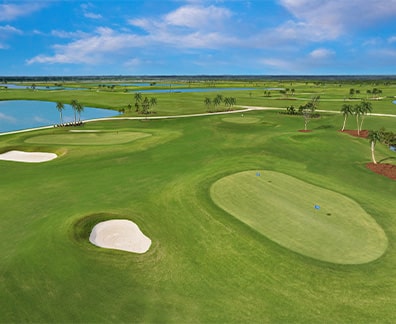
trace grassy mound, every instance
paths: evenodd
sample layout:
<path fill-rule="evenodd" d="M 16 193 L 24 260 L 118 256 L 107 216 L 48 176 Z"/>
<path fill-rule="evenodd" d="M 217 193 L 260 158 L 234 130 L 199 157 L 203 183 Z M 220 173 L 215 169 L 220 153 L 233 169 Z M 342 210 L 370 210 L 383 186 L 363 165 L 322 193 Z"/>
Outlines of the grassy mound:
<path fill-rule="evenodd" d="M 216 204 L 257 231 L 281 245 L 294 251 L 319 260 L 341 264 L 358 264 L 370 262 L 380 257 L 387 248 L 387 239 L 385 234 L 372 217 L 365 212 L 356 202 L 340 194 L 307 183 L 285 174 L 271 171 L 258 172 L 252 171 L 247 171 L 228 176 L 217 181 L 211 188 L 211 195 Z"/>
<path fill-rule="evenodd" d="M 106 145 L 121 144 L 130 142 L 147 137 L 152 135 L 148 133 L 138 132 L 66 132 L 68 133 L 54 134 L 42 135 L 31 137 L 25 140 L 26 143 L 43 144 L 57 144 L 80 145 Z"/>

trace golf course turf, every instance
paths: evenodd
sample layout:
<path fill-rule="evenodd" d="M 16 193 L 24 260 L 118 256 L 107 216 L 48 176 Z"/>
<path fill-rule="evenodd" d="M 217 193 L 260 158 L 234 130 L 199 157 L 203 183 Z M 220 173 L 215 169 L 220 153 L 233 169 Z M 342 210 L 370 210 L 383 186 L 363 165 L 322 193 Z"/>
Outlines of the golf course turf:
<path fill-rule="evenodd" d="M 71 145 L 111 145 L 131 142 L 152 135 L 148 133 L 138 132 L 123 132 L 78 132 L 58 134 L 43 135 L 31 137 L 25 141 L 26 143 L 41 144 L 56 144 L 60 145 L 64 144 Z"/>
<path fill-rule="evenodd" d="M 304 255 L 324 261 L 343 264 L 357 264 L 373 261 L 383 254 L 387 246 L 387 240 L 384 232 L 378 225 L 357 203 L 346 197 L 337 193 L 315 186 L 281 173 L 266 170 L 261 172 L 255 171 L 246 171 L 228 176 L 217 181 L 211 188 L 211 194 L 216 204 L 260 233 L 283 246 Z"/>
<path fill-rule="evenodd" d="M 369 140 L 339 132 L 344 116 L 333 113 L 322 113 L 308 124 L 309 133 L 297 132 L 304 127 L 303 117 L 258 110 L 236 114 L 150 120 L 116 119 L 88 122 L 75 128 L 53 128 L 0 136 L 0 154 L 11 150 L 56 153 L 59 158 L 43 163 L 23 163 L 0 160 L 0 307 L 0 322 L 71 323 L 135 322 L 144 323 L 343 323 L 396 322 L 396 229 L 395 206 L 396 181 L 372 172 L 365 166 L 371 160 Z M 114 219 L 123 219 L 133 221 L 152 242 L 146 253 L 139 254 L 118 250 L 100 248 L 90 243 L 89 236 L 95 224 Z M 205 112 L 204 94 L 191 94 L 191 106 L 186 93 L 158 95 L 157 114 L 198 113 Z M 280 106 L 290 105 L 290 101 L 267 99 L 258 91 L 250 96 L 245 92 L 238 97 L 238 103 L 267 106 L 272 102 Z M 395 130 L 395 118 L 366 116 L 363 128 Z M 379 142 L 376 147 L 376 160 L 395 164 L 395 153 Z M 105 105 L 114 99 L 119 102 L 128 95 L 99 93 L 97 101 Z M 342 102 L 324 102 L 323 109 L 338 110 Z M 378 112 L 392 112 L 385 102 L 375 102 Z M 351 86 L 333 87 L 340 99 Z M 51 95 L 37 91 L 27 93 L 33 99 Z M 95 92 L 81 96 L 95 106 Z M 356 126 L 354 118 L 348 118 L 346 128 L 351 130 Z M 10 92 L 12 96 L 22 97 L 23 91 Z M 296 85 L 296 97 L 305 85 Z M 312 86 L 311 91 L 329 91 Z M 62 96 L 73 97 L 70 93 L 62 92 Z"/>

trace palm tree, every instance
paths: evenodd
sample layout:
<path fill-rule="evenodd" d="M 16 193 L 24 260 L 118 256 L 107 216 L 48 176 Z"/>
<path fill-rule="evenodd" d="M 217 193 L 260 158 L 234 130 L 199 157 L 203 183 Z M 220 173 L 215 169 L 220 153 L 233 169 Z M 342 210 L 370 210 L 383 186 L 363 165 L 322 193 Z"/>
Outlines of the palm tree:
<path fill-rule="evenodd" d="M 65 108 L 63 103 L 61 102 L 56 102 L 56 107 L 60 114 L 60 123 L 63 124 L 63 117 L 62 112 Z"/>
<path fill-rule="evenodd" d="M 351 104 L 343 104 L 340 110 L 344 117 L 343 125 L 341 131 L 344 131 L 347 119 L 347 117 L 353 113 L 353 108 Z"/>
<path fill-rule="evenodd" d="M 216 95 L 217 100 L 221 103 L 223 100 L 223 95 L 219 94 Z"/>
<path fill-rule="evenodd" d="M 222 96 L 220 95 L 218 95 L 214 98 L 213 103 L 215 107 L 215 111 L 216 109 L 216 107 L 221 104 L 222 100 Z"/>
<path fill-rule="evenodd" d="M 145 97 L 142 103 L 142 109 L 141 113 L 147 115 L 151 112 L 149 110 L 150 108 L 150 102 L 148 98 L 146 97 Z"/>
<path fill-rule="evenodd" d="M 76 122 L 76 117 L 77 107 L 79 103 L 78 104 L 78 100 L 74 99 L 71 102 L 71 106 L 74 112 L 74 122 Z"/>
<path fill-rule="evenodd" d="M 363 100 L 360 105 L 361 106 L 360 111 L 361 109 L 361 119 L 360 130 L 362 130 L 363 120 L 364 122 L 364 116 L 372 111 L 372 107 L 371 103 L 365 100 Z"/>
<path fill-rule="evenodd" d="M 140 92 L 136 92 L 134 95 L 135 102 L 139 103 L 141 102 L 143 98 L 141 93 Z"/>
<path fill-rule="evenodd" d="M 81 114 L 84 110 L 84 106 L 80 103 L 78 102 L 76 106 L 76 110 L 79 116 L 79 123 L 81 120 Z"/>
<path fill-rule="evenodd" d="M 228 110 L 232 109 L 231 108 L 231 98 L 227 97 L 224 98 L 224 103 L 226 107 L 229 107 Z"/>
<path fill-rule="evenodd" d="M 150 105 L 150 106 L 154 106 L 157 104 L 157 100 L 156 97 L 151 97 L 149 101 Z"/>
<path fill-rule="evenodd" d="M 358 105 L 354 105 L 353 110 L 353 114 L 354 114 L 356 118 L 357 128 L 357 132 L 358 136 L 360 135 L 359 120 L 359 118 L 362 113 L 362 108 L 360 104 L 356 104 Z"/>
<path fill-rule="evenodd" d="M 140 104 L 143 98 L 142 99 L 142 94 L 140 92 L 136 92 L 134 95 L 135 103 L 135 112 L 138 112 L 140 107 Z"/>
<path fill-rule="evenodd" d="M 236 103 L 236 98 L 232 97 L 230 99 L 230 106 L 231 110 Z"/>
<path fill-rule="evenodd" d="M 210 109 L 211 104 L 212 102 L 210 98 L 206 97 L 205 96 L 204 102 L 207 108 L 207 111 L 211 110 Z"/>
<path fill-rule="evenodd" d="M 370 142 L 371 150 L 371 154 L 372 160 L 374 164 L 377 164 L 375 157 L 375 146 L 377 142 L 377 141 L 381 141 L 382 136 L 380 131 L 369 131 L 368 138 Z"/>

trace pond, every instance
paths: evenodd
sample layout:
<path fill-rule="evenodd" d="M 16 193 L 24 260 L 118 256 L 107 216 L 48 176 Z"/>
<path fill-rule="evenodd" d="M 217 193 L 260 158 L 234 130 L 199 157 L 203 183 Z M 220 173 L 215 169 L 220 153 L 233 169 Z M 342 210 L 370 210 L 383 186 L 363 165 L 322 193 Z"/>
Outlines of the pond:
<path fill-rule="evenodd" d="M 74 88 L 70 87 L 54 86 L 35 86 L 34 90 L 86 90 L 86 88 Z M 24 85 L 10 84 L 0 84 L 0 89 L 28 89 L 33 90 L 31 86 Z"/>
<path fill-rule="evenodd" d="M 45 126 L 48 126 L 60 123 L 60 114 L 56 107 L 56 103 L 54 102 L 35 101 L 23 100 L 13 100 L 11 101 L 0 101 L 0 133 L 8 132 Z M 108 117 L 118 115 L 118 113 L 112 110 L 102 109 L 89 107 L 85 107 L 81 115 L 81 120 L 85 120 Z M 70 105 L 65 104 L 65 108 L 62 112 L 63 118 L 63 122 L 65 123 L 74 121 L 74 112 Z"/>

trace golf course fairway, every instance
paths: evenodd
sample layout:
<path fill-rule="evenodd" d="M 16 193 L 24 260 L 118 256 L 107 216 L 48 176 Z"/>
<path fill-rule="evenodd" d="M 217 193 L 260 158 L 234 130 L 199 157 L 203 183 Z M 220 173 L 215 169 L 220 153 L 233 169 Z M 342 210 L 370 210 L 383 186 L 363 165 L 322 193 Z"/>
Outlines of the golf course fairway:
<path fill-rule="evenodd" d="M 126 143 L 131 142 L 145 137 L 152 136 L 148 133 L 138 132 L 86 132 L 74 133 L 66 132 L 68 133 L 59 134 L 41 135 L 32 137 L 26 140 L 26 143 L 45 144 L 57 144 L 80 145 L 110 145 Z"/>
<path fill-rule="evenodd" d="M 323 261 L 340 264 L 358 264 L 367 263 L 380 257 L 385 251 L 387 247 L 387 238 L 384 232 L 374 219 L 361 208 L 359 204 L 343 195 L 305 182 L 285 174 L 272 171 L 246 171 L 227 176 L 215 182 L 211 188 L 211 197 L 217 205 L 235 217 L 271 240 L 286 248 L 309 257 Z"/>

